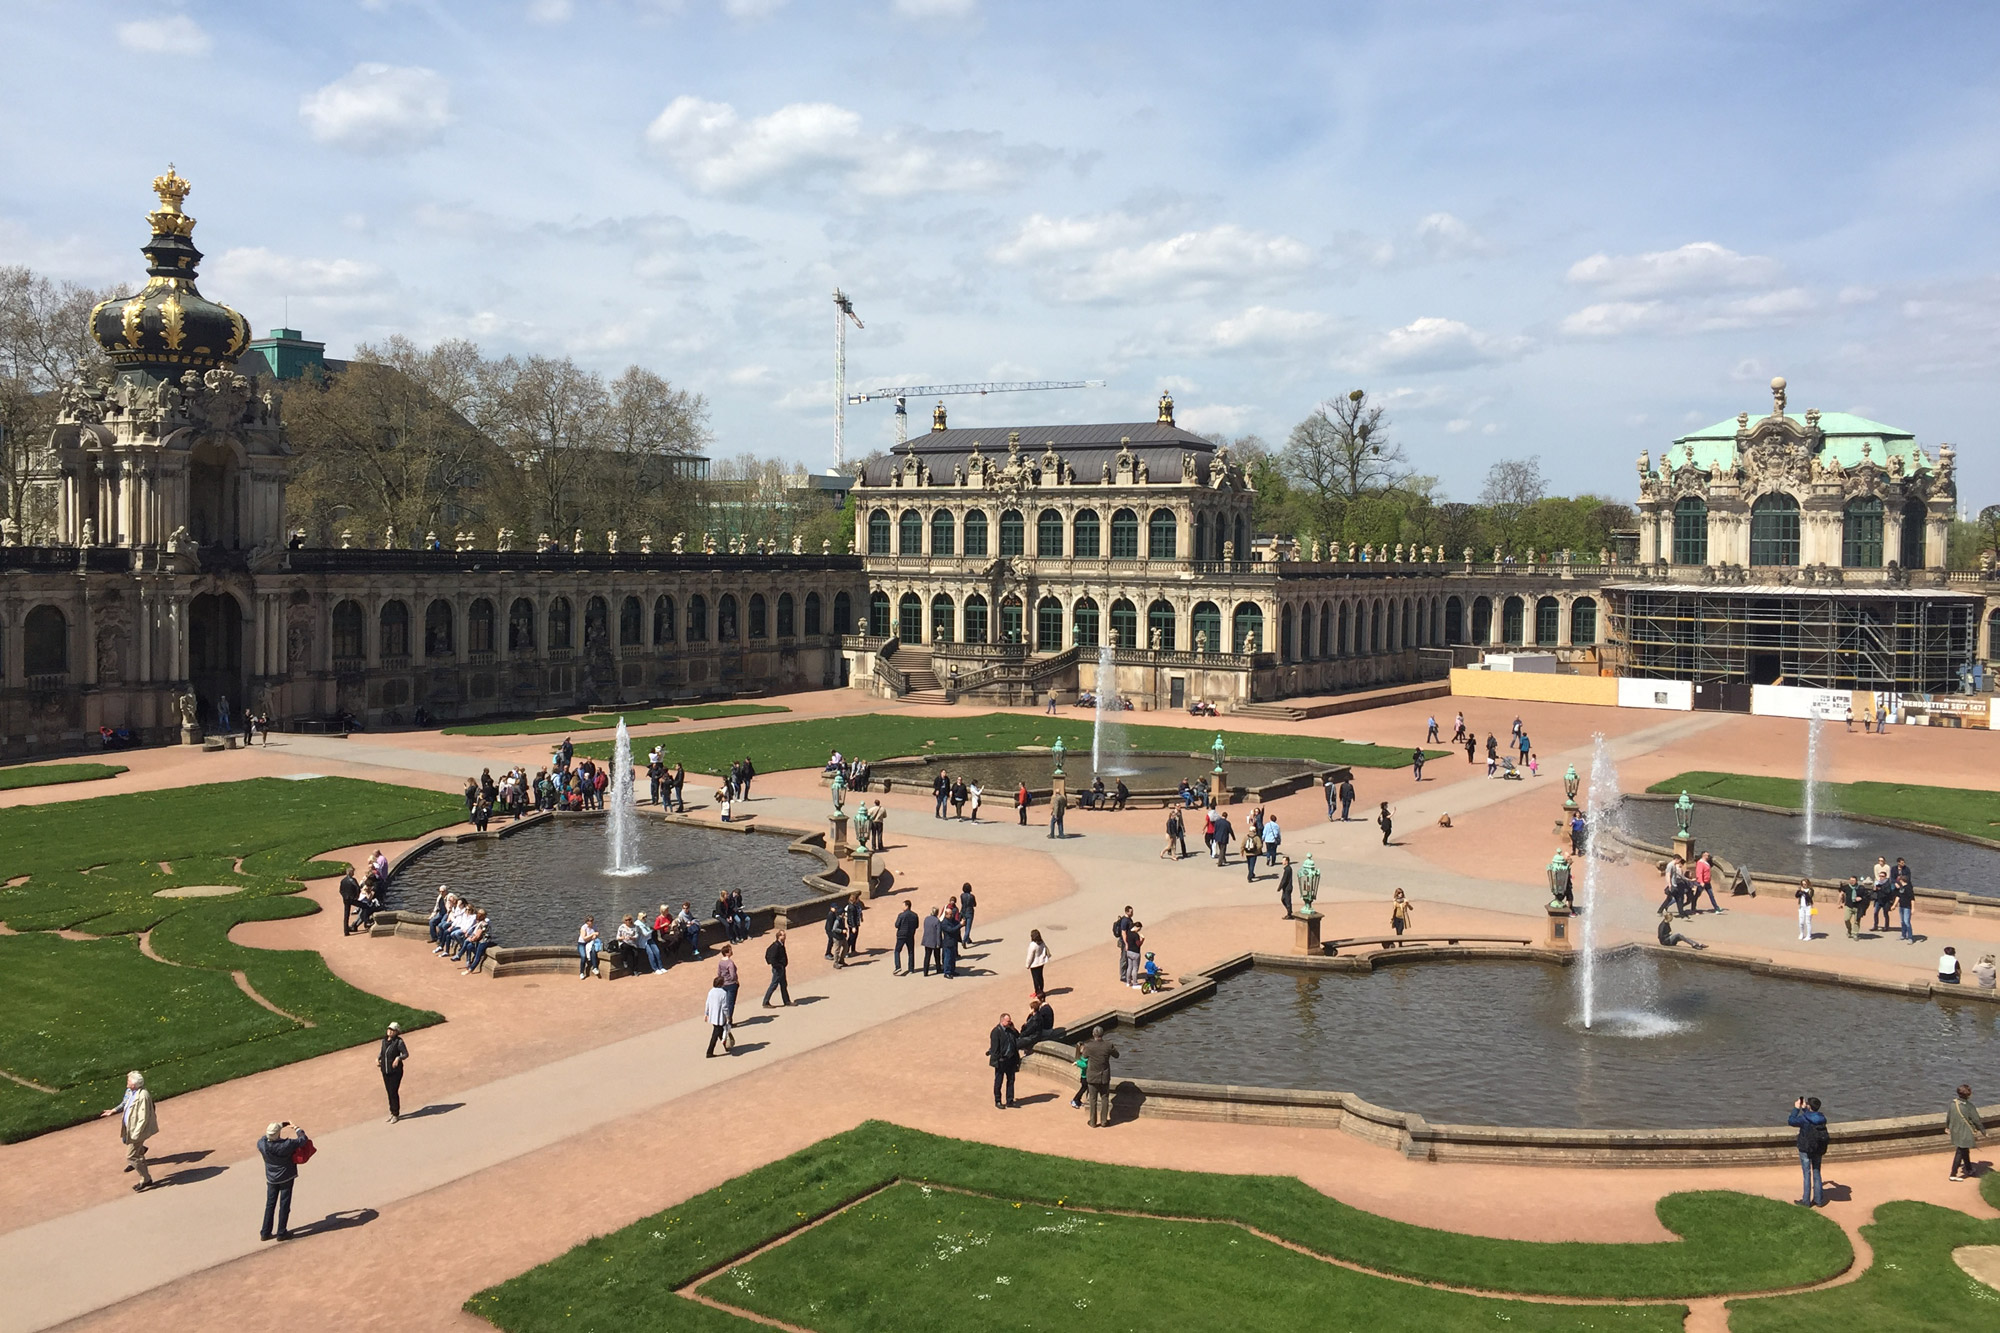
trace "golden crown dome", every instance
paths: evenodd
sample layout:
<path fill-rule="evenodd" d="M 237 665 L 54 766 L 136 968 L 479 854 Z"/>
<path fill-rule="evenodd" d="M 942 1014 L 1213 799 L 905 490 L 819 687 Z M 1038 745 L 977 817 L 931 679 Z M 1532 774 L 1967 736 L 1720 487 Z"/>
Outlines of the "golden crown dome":
<path fill-rule="evenodd" d="M 142 252 L 148 259 L 149 280 L 141 292 L 100 303 L 90 315 L 91 332 L 115 366 L 172 378 L 189 369 L 231 368 L 249 342 L 249 328 L 240 313 L 202 297 L 195 285 L 196 268 L 202 256 L 190 238 L 196 220 L 181 210 L 192 186 L 171 166 L 152 182 L 160 206 L 146 215 L 153 234 Z"/>

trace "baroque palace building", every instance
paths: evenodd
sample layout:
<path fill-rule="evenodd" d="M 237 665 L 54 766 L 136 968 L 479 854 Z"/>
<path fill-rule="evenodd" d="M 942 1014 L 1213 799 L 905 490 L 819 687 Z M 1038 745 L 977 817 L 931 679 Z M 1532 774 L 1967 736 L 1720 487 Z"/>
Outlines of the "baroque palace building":
<path fill-rule="evenodd" d="M 221 706 L 269 712 L 275 725 L 312 725 L 345 712 L 366 723 L 413 718 L 419 707 L 439 719 L 839 685 L 844 664 L 838 648 L 866 601 L 860 558 L 849 555 L 684 553 L 680 538 L 620 550 L 615 533 L 590 550 L 579 534 L 516 551 L 504 533 L 483 548 L 471 533 L 427 549 L 304 549 L 287 540 L 285 490 L 291 459 L 274 386 L 237 371 L 251 334 L 241 314 L 200 296 L 186 181 L 171 170 L 157 180 L 145 287 L 95 309 L 90 329 L 110 362 L 109 375 L 63 389 L 58 423 L 32 483 L 56 517 L 55 541 L 27 546 L 11 524 L 0 547 L 0 756 L 46 753 L 96 743 L 100 728 L 128 729 L 137 740 L 171 740 L 218 720 Z"/>

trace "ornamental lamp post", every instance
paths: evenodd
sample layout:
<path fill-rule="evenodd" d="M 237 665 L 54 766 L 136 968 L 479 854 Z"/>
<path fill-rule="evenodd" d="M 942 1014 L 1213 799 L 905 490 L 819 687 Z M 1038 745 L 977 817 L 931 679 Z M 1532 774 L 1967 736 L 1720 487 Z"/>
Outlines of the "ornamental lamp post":
<path fill-rule="evenodd" d="M 1573 816 L 1578 809 L 1577 795 L 1580 785 L 1580 777 L 1573 763 L 1568 766 L 1563 778 L 1563 786 L 1566 796 L 1564 808 Z"/>
<path fill-rule="evenodd" d="M 1220 806 L 1227 798 L 1227 782 L 1223 764 L 1225 753 L 1225 743 L 1222 735 L 1219 730 L 1211 747 L 1214 762 L 1209 781 L 1209 791 L 1211 802 Z"/>
<path fill-rule="evenodd" d="M 1212 745 L 1211 750 L 1214 760 L 1213 773 L 1219 775 L 1223 773 L 1223 761 L 1225 754 L 1225 743 L 1222 734 L 1218 732 Z"/>
<path fill-rule="evenodd" d="M 832 778 L 831 788 L 834 812 L 839 813 L 843 810 L 845 793 L 847 785 L 843 774 L 837 769 Z"/>
<path fill-rule="evenodd" d="M 1317 896 L 1321 874 L 1314 861 L 1312 855 L 1308 853 L 1301 864 L 1298 875 L 1301 896 L 1304 906 L 1301 915 L 1311 917 L 1318 915 L 1313 905 Z"/>
<path fill-rule="evenodd" d="M 1053 775 L 1057 777 L 1064 777 L 1064 760 L 1066 752 L 1062 739 L 1058 737 L 1051 748 L 1051 752 L 1054 764 Z"/>
<path fill-rule="evenodd" d="M 1559 847 L 1555 852 L 1547 868 L 1548 879 L 1551 892 L 1551 906 L 1567 902 L 1571 876 L 1570 864 Z"/>
<path fill-rule="evenodd" d="M 1683 839 L 1690 839 L 1694 812 L 1694 805 L 1687 791 L 1683 790 L 1674 806 L 1676 817 L 1678 838 Z"/>

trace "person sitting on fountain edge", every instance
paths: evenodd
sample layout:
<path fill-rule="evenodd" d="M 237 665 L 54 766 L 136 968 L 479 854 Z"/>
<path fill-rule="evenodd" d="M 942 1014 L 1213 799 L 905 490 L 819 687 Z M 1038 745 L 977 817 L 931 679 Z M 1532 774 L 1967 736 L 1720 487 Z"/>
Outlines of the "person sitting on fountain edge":
<path fill-rule="evenodd" d="M 1659 914 L 1659 920 L 1656 934 L 1658 942 L 1663 947 L 1671 947 L 1685 943 L 1695 950 L 1704 950 L 1707 946 L 1673 930 L 1670 921 L 1674 910 L 1670 905 L 1662 907 Z"/>

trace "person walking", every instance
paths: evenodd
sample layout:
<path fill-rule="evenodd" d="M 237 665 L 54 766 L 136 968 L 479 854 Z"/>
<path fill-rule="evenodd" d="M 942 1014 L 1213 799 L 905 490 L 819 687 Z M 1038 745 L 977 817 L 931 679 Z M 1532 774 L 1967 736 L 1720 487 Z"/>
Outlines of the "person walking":
<path fill-rule="evenodd" d="M 1382 832 L 1382 845 L 1387 846 L 1391 844 L 1391 840 L 1393 828 L 1393 815 L 1388 803 L 1384 800 L 1380 805 L 1380 809 L 1376 821 Z"/>
<path fill-rule="evenodd" d="M 1440 738 L 1438 724 L 1435 716 L 1430 716 L 1427 725 L 1426 742 L 1438 742 Z"/>
<path fill-rule="evenodd" d="M 771 970 L 769 983 L 762 1002 L 763 1007 L 771 1008 L 771 997 L 774 992 L 780 995 L 783 1005 L 789 1007 L 793 1003 L 790 999 L 787 981 L 788 953 L 785 942 L 786 932 L 778 929 L 766 950 L 765 959 Z"/>
<path fill-rule="evenodd" d="M 885 850 L 886 809 L 879 797 L 873 804 L 870 814 L 869 833 L 871 850 L 879 854 Z"/>
<path fill-rule="evenodd" d="M 1015 1078 L 1021 1062 L 1019 1047 L 1019 1034 L 1009 1014 L 1003 1013 L 989 1035 L 988 1061 L 993 1071 L 993 1096 L 996 1110 L 1015 1106 Z"/>
<path fill-rule="evenodd" d="M 1901 939 L 1907 944 L 1914 945 L 1916 941 L 1912 922 L 1915 890 L 1913 874 L 1904 859 L 1899 857 L 1890 880 L 1897 908 Z"/>
<path fill-rule="evenodd" d="M 729 1028 L 729 996 L 723 985 L 723 978 L 719 973 L 713 979 L 704 1001 L 704 1014 L 712 1029 L 706 1052 L 706 1058 L 714 1058 L 716 1043 L 721 1042 L 725 1052 L 733 1051 L 733 1034 Z"/>
<path fill-rule="evenodd" d="M 740 990 L 740 974 L 733 957 L 733 945 L 725 942 L 719 950 L 720 956 L 717 962 L 717 976 L 727 996 L 726 1022 L 733 1026 L 734 1009 Z"/>
<path fill-rule="evenodd" d="M 1047 698 L 1046 712 L 1049 716 L 1057 713 L 1057 694 L 1052 690 Z"/>
<path fill-rule="evenodd" d="M 931 976 L 934 968 L 941 972 L 942 925 L 937 907 L 933 907 L 921 924 L 921 944 L 923 951 L 923 976 Z"/>
<path fill-rule="evenodd" d="M 1798 1130 L 1796 1144 L 1802 1172 L 1802 1197 L 1796 1201 L 1800 1206 L 1824 1207 L 1825 1198 L 1820 1164 L 1829 1144 L 1826 1116 L 1822 1113 L 1820 1100 L 1816 1097 L 1801 1097 L 1796 1099 L 1787 1123 Z"/>
<path fill-rule="evenodd" d="M 1246 882 L 1253 883 L 1257 880 L 1256 868 L 1262 852 L 1262 834 L 1261 815 L 1259 811 L 1253 810 L 1246 825 L 1242 847 L 1246 869 Z"/>
<path fill-rule="evenodd" d="M 1265 853 L 1267 867 L 1276 867 L 1282 835 L 1277 818 L 1272 814 L 1265 818 L 1262 830 L 1262 843 Z"/>
<path fill-rule="evenodd" d="M 1809 943 L 1813 937 L 1812 925 L 1814 894 L 1814 889 L 1810 880 L 1801 878 L 1793 896 L 1797 902 L 1799 939 Z"/>
<path fill-rule="evenodd" d="M 1355 798 L 1355 791 L 1350 777 L 1343 777 L 1339 788 L 1340 816 L 1341 822 L 1348 822 L 1351 817 L 1351 807 Z"/>
<path fill-rule="evenodd" d="M 1031 975 L 1034 996 L 1039 999 L 1045 995 L 1044 970 L 1050 959 L 1050 955 L 1039 929 L 1031 929 L 1025 964 Z"/>
<path fill-rule="evenodd" d="M 1111 1116 L 1111 1059 L 1121 1056 L 1119 1050 L 1104 1038 L 1104 1028 L 1099 1025 L 1092 1028 L 1091 1039 L 1079 1047 L 1080 1057 L 1087 1062 L 1084 1073 L 1085 1089 L 1089 1100 L 1088 1123 L 1091 1127 L 1108 1127 Z"/>
<path fill-rule="evenodd" d="M 1885 931 L 1889 929 L 1889 913 L 1895 898 L 1895 893 L 1890 881 L 1892 872 L 1887 860 L 1879 855 L 1872 870 L 1874 915 L 1871 928 L 1876 931 Z"/>
<path fill-rule="evenodd" d="M 1052 795 L 1050 801 L 1050 812 L 1047 836 L 1052 839 L 1066 837 L 1064 829 L 1064 818 L 1068 803 L 1067 793 L 1063 790 L 1057 790 Z"/>
<path fill-rule="evenodd" d="M 1946 1117 L 1949 1138 L 1954 1150 L 1949 1179 L 1953 1181 L 1964 1181 L 1972 1178 L 1973 1170 L 1970 1154 L 1978 1139 L 1984 1136 L 1986 1128 L 1978 1110 L 1972 1101 L 1972 1088 L 1962 1083 L 1956 1090 L 1956 1097 L 1947 1110 Z"/>
<path fill-rule="evenodd" d="M 1284 863 L 1280 874 L 1277 893 L 1284 910 L 1284 919 L 1294 919 L 1293 902 L 1294 879 L 1293 862 L 1287 854 L 1283 859 Z"/>
<path fill-rule="evenodd" d="M 1326 807 L 1327 820 L 1332 823 L 1337 818 L 1337 804 L 1338 800 L 1337 785 L 1333 782 L 1330 773 L 1323 778 L 1323 789 Z"/>
<path fill-rule="evenodd" d="M 397 1123 L 400 1118 L 400 1088 L 409 1052 L 402 1036 L 399 1022 L 389 1022 L 378 1052 L 378 1064 L 386 1092 L 389 1112 L 388 1123 Z"/>
<path fill-rule="evenodd" d="M 159 1130 L 153 1099 L 141 1071 L 128 1071 L 125 1093 L 119 1105 L 102 1112 L 99 1118 L 121 1117 L 120 1140 L 126 1147 L 126 1172 L 136 1172 L 140 1179 L 134 1187 L 135 1192 L 144 1192 L 154 1186 L 147 1159 L 147 1141 Z"/>
<path fill-rule="evenodd" d="M 1870 896 L 1868 890 L 1861 885 L 1857 876 L 1850 875 L 1847 882 L 1840 890 L 1846 936 L 1850 940 L 1858 939 L 1861 917 Z"/>
<path fill-rule="evenodd" d="M 1184 827 L 1178 808 L 1170 807 L 1165 824 L 1165 840 L 1160 859 L 1178 859 L 1185 854 Z M 1181 850 L 1177 855 L 1177 842 Z"/>
<path fill-rule="evenodd" d="M 1394 890 L 1391 908 L 1391 926 L 1398 940 L 1404 935 L 1414 910 L 1414 905 L 1406 897 L 1404 889 L 1399 887 Z"/>
<path fill-rule="evenodd" d="M 1031 798 L 1024 781 L 1019 787 L 1015 795 L 1015 800 L 1018 824 L 1022 827 L 1027 826 L 1027 813 Z"/>
<path fill-rule="evenodd" d="M 341 877 L 338 888 L 343 914 L 342 926 L 343 936 L 348 936 L 354 933 L 354 917 L 360 897 L 360 886 L 350 866 L 349 871 Z"/>
<path fill-rule="evenodd" d="M 1425 760 L 1423 748 L 1419 747 L 1413 750 L 1412 761 L 1414 780 L 1420 784 L 1423 780 L 1423 768 Z"/>
<path fill-rule="evenodd" d="M 830 906 L 826 923 L 829 954 L 836 968 L 845 968 L 849 954 L 849 920 L 845 901 L 836 901 Z"/>
<path fill-rule="evenodd" d="M 1710 853 L 1703 851 L 1694 864 L 1694 886 L 1691 900 L 1698 899 L 1703 892 L 1707 894 L 1712 914 L 1721 914 L 1723 910 L 1716 900 L 1713 887 L 1713 875 L 1714 871 Z"/>
<path fill-rule="evenodd" d="M 287 1138 L 282 1131 L 292 1124 L 288 1121 L 271 1122 L 255 1146 L 266 1167 L 266 1197 L 259 1240 L 290 1240 L 289 1215 L 299 1163 L 312 1155 L 311 1141 L 303 1127 L 295 1127 L 296 1134 Z"/>
<path fill-rule="evenodd" d="M 942 975 L 948 979 L 955 979 L 958 955 L 962 939 L 961 926 L 956 912 L 949 909 L 939 921 L 939 932 Z"/>
<path fill-rule="evenodd" d="M 1226 810 L 1216 813 L 1214 821 L 1214 848 L 1218 866 L 1226 866 L 1230 843 L 1234 837 L 1234 829 Z"/>
<path fill-rule="evenodd" d="M 579 980 L 586 980 L 597 971 L 601 945 L 600 935 L 594 924 L 594 917 L 587 916 L 579 931 L 577 945 L 579 960 Z"/>
<path fill-rule="evenodd" d="M 895 941 L 892 962 L 892 975 L 904 975 L 916 968 L 916 939 L 921 921 L 914 911 L 910 900 L 904 900 L 902 909 L 894 919 L 893 926 Z"/>
<path fill-rule="evenodd" d="M 968 946 L 974 943 L 972 933 L 977 902 L 970 883 L 963 883 L 958 898 L 958 902 L 963 943 Z"/>

